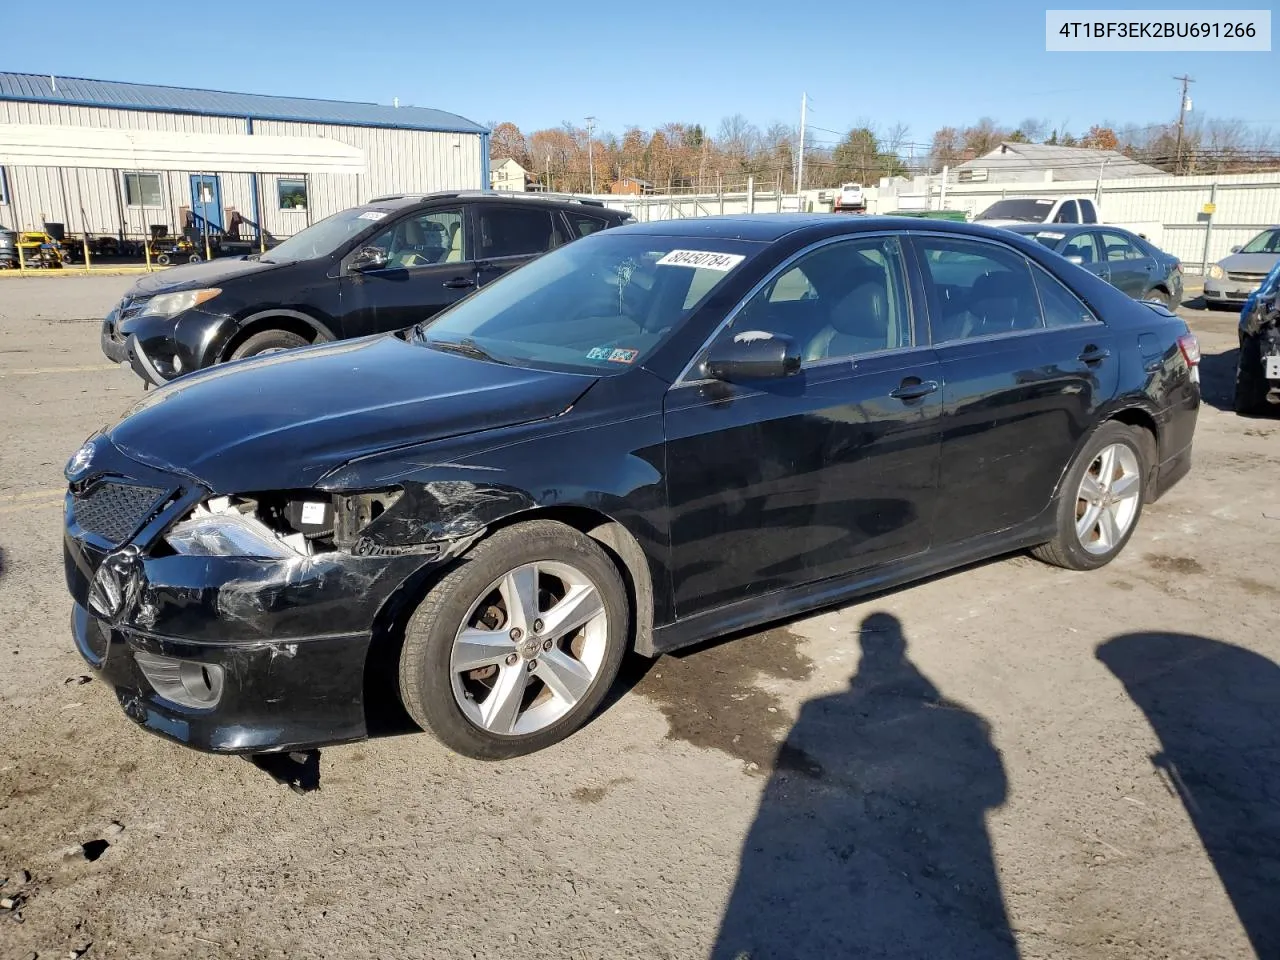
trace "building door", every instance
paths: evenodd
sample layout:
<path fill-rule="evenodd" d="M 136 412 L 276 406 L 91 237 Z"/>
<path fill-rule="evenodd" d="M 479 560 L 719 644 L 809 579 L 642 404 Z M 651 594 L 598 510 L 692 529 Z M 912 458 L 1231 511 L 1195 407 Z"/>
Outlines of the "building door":
<path fill-rule="evenodd" d="M 223 214 L 218 175 L 197 174 L 190 177 L 193 212 L 204 220 L 211 229 L 223 230 Z M 197 221 L 196 225 L 199 230 L 201 224 Z"/>

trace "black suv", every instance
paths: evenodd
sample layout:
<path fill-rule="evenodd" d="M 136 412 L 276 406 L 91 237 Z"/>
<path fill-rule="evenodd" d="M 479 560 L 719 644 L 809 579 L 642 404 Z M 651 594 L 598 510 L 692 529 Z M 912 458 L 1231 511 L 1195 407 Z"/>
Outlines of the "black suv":
<path fill-rule="evenodd" d="M 542 254 L 588 234 L 632 221 L 629 215 L 592 200 L 474 191 L 380 197 L 322 220 L 260 255 L 179 266 L 140 279 L 103 321 L 102 350 L 112 362 L 127 363 L 149 385 L 159 385 L 193 371 L 220 363 L 318 343 L 402 329 L 428 319 L 475 289 Z"/>

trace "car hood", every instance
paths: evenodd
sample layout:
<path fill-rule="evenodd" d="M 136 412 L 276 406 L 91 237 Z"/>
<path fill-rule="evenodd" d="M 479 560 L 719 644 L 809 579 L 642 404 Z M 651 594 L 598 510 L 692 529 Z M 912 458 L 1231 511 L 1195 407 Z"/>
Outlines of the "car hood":
<path fill-rule="evenodd" d="M 143 277 L 133 286 L 132 294 L 150 295 L 213 286 L 241 277 L 253 275 L 279 268 L 285 264 L 270 263 L 244 258 L 221 258 L 210 261 L 174 266 Z"/>
<path fill-rule="evenodd" d="M 1217 263 L 1222 269 L 1229 272 L 1236 272 L 1266 274 L 1274 267 L 1280 258 L 1280 254 L 1272 253 L 1259 253 L 1253 254 L 1237 253 L 1228 256 Z"/>
<path fill-rule="evenodd" d="M 340 342 L 225 364 L 181 378 L 157 390 L 106 432 L 109 440 L 122 452 L 154 468 L 181 473 L 222 494 L 308 487 L 349 459 L 398 447 L 562 415 L 598 379 L 588 376 L 540 371 L 469 359 L 387 335 Z"/>

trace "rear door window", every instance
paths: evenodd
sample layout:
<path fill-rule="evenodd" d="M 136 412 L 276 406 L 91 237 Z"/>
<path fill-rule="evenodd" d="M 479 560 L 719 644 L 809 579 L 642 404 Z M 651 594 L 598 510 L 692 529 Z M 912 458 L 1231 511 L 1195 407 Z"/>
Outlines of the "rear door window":
<path fill-rule="evenodd" d="M 554 211 L 546 209 L 498 206 L 487 204 L 477 204 L 478 240 L 477 259 L 496 259 L 508 257 L 541 255 L 560 245 L 564 241 L 555 221 Z"/>
<path fill-rule="evenodd" d="M 572 229 L 573 237 L 583 237 L 606 228 L 608 224 L 606 220 L 572 212 L 565 214 Z"/>
<path fill-rule="evenodd" d="M 1144 259 L 1145 255 L 1140 249 L 1127 238 L 1121 234 L 1110 232 L 1105 232 L 1098 235 L 1105 251 L 1105 259 L 1109 262 Z"/>
<path fill-rule="evenodd" d="M 1092 201 L 1087 199 L 1081 199 L 1079 203 L 1081 210 L 1081 222 L 1090 224 L 1098 222 L 1096 209 Z"/>
<path fill-rule="evenodd" d="M 1040 299 L 1045 326 L 1049 328 L 1067 327 L 1096 322 L 1096 318 L 1084 304 L 1068 289 L 1062 283 L 1038 266 L 1033 266 L 1032 270 Z"/>
<path fill-rule="evenodd" d="M 925 236 L 916 241 L 925 270 L 924 282 L 932 287 L 934 309 L 931 313 L 933 343 L 940 343 L 1040 329 L 1044 326 L 1039 297 L 1027 260 L 1018 253 L 1002 246 L 961 239 Z"/>

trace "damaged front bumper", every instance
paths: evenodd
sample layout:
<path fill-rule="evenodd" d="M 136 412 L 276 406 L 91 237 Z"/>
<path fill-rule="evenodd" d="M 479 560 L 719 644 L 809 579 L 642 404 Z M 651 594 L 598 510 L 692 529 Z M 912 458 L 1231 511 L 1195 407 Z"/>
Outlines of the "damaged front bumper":
<path fill-rule="evenodd" d="M 363 689 L 364 666 L 369 643 L 368 633 L 332 635 L 287 641 L 199 642 L 149 635 L 109 624 L 77 603 L 72 610 L 72 632 L 81 655 L 112 688 L 125 714 L 146 729 L 196 749 L 213 752 L 240 753 L 267 752 L 352 741 L 366 737 Z M 217 701 L 207 706 L 178 703 L 155 688 L 169 689 L 166 674 L 180 685 L 179 671 L 186 664 L 194 669 L 207 685 Z"/>
<path fill-rule="evenodd" d="M 115 310 L 104 321 L 101 334 L 101 345 L 104 355 L 113 362 L 128 364 L 138 376 L 150 385 L 160 386 L 181 376 L 213 365 L 237 328 L 235 319 L 228 315 L 211 313 L 195 308 L 172 317 L 140 315 L 120 320 Z"/>
<path fill-rule="evenodd" d="M 73 599 L 72 630 L 79 653 L 111 687 L 127 715 L 149 730 L 201 750 L 219 752 L 266 752 L 350 741 L 366 737 L 365 688 L 366 664 L 378 617 L 400 586 L 437 559 L 420 556 L 355 556 L 339 551 L 287 559 L 180 555 L 150 556 L 132 544 L 114 547 L 96 542 L 77 527 L 69 494 L 64 549 L 66 580 Z"/>

